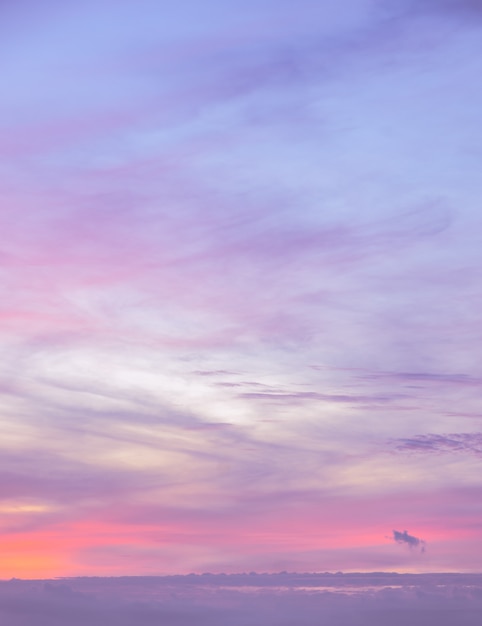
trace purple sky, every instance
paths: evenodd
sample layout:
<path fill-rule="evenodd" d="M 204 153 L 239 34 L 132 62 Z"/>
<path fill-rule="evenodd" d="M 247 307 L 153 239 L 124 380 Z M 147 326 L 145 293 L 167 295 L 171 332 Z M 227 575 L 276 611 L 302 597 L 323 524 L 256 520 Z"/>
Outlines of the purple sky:
<path fill-rule="evenodd" d="M 1 577 L 19 577 L 257 571 L 479 571 L 482 555 L 482 325 L 481 169 L 482 121 L 482 2 L 478 0 L 244 0 L 177 0 L 88 0 L 81 2 L 6 0 L 0 4 L 0 72 L 4 83 L 0 103 L 0 342 L 0 511 Z"/>

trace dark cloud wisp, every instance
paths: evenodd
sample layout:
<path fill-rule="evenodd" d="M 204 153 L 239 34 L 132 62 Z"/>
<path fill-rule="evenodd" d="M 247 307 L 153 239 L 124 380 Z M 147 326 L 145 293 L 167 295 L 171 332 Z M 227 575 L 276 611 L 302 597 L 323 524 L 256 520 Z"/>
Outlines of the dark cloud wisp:
<path fill-rule="evenodd" d="M 402 531 L 393 530 L 393 538 L 396 543 L 408 545 L 411 548 L 420 548 L 421 553 L 425 551 L 426 542 L 423 540 L 415 536 L 409 534 L 406 530 Z"/>

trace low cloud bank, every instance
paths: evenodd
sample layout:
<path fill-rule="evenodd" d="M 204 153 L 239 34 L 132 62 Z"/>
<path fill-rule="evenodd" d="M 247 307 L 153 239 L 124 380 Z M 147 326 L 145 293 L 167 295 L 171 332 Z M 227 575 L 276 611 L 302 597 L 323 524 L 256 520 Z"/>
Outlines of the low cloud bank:
<path fill-rule="evenodd" d="M 244 576 L 243 584 L 237 587 L 223 585 L 229 577 L 211 576 L 209 584 L 204 584 L 203 577 L 176 577 L 157 578 L 69 579 L 65 581 L 10 581 L 0 583 L 0 623 L 12 626 L 74 626 L 115 624 L 120 626 L 273 626 L 335 624 L 339 626 L 383 626 L 388 623 L 398 626 L 479 626 L 482 622 L 482 576 L 433 575 L 417 576 L 376 573 L 352 575 L 318 575 L 318 586 L 305 586 L 307 578 L 313 582 L 313 575 Z M 268 580 L 279 582 L 279 586 L 264 584 Z M 284 586 L 289 579 L 292 586 Z M 338 578 L 340 585 L 334 586 Z"/>

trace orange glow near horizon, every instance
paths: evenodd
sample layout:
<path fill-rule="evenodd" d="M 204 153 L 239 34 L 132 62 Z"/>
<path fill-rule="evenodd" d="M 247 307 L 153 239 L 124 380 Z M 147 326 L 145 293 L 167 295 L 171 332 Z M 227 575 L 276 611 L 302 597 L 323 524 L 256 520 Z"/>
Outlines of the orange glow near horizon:
<path fill-rule="evenodd" d="M 283 528 L 260 529 L 231 527 L 229 531 L 213 528 L 208 532 L 197 526 L 171 523 L 164 525 L 124 525 L 91 519 L 84 519 L 41 531 L 3 535 L 0 539 L 2 558 L 0 562 L 0 578 L 46 578 L 85 575 L 103 576 L 152 574 L 157 573 L 187 573 L 197 569 L 188 565 L 186 554 L 203 553 L 209 562 L 217 563 L 227 548 L 236 564 L 236 556 L 250 555 L 255 556 L 262 553 L 267 561 L 277 562 L 280 554 L 283 559 L 302 551 L 332 554 L 331 561 L 336 560 L 336 551 L 342 555 L 345 550 L 371 549 L 375 552 L 390 545 L 391 537 L 381 528 L 373 528 L 355 533 L 348 528 L 324 528 L 322 533 L 318 525 L 296 524 Z M 439 529 L 431 533 L 433 541 L 451 543 L 460 533 Z M 162 559 L 163 551 L 180 553 L 173 561 Z M 400 571 L 410 570 L 406 563 L 400 563 Z M 271 570 L 268 564 L 263 570 Z M 102 555 L 95 552 L 100 549 Z"/>
<path fill-rule="evenodd" d="M 66 550 L 62 551 L 61 546 L 66 543 L 61 538 L 59 546 L 58 538 L 54 538 L 51 533 L 34 533 L 27 535 L 8 535 L 0 538 L 0 548 L 2 556 L 0 562 L 0 579 L 21 578 L 48 578 L 57 576 L 67 567 Z"/>

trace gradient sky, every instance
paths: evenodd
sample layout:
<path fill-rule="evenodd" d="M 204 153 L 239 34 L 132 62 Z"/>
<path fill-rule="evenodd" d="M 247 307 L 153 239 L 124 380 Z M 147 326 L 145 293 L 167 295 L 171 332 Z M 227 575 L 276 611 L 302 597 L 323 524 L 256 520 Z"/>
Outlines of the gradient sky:
<path fill-rule="evenodd" d="M 482 209 L 482 4 L 481 0 L 176 0 L 87 0 L 80 2 L 5 0 L 0 5 L 0 69 L 3 85 L 0 103 L 0 435 L 0 577 L 20 577 L 258 571 L 479 571 L 482 557 Z"/>

